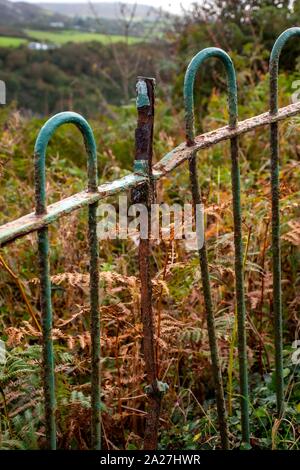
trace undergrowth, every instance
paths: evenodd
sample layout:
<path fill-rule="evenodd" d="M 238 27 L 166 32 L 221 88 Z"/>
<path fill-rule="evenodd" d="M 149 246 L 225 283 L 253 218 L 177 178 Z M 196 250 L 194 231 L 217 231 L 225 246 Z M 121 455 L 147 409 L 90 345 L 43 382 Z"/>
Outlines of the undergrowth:
<path fill-rule="evenodd" d="M 246 250 L 244 263 L 247 315 L 248 356 L 249 360 L 251 447 L 263 449 L 299 449 L 300 409 L 300 370 L 292 361 L 292 343 L 298 337 L 300 304 L 299 247 L 300 243 L 299 200 L 299 122 L 296 118 L 280 125 L 281 169 L 282 258 L 284 314 L 284 361 L 286 408 L 283 419 L 277 420 L 275 407 L 271 261 L 270 250 L 270 199 L 268 130 L 264 128 L 240 138 L 244 246 Z M 153 247 L 152 265 L 155 321 L 160 327 L 156 337 L 159 379 L 168 383 L 169 389 L 163 401 L 160 423 L 160 449 L 214 449 L 220 447 L 207 332 L 198 260 L 195 253 L 185 251 L 183 243 L 170 237 Z M 142 326 L 140 316 L 140 286 L 137 274 L 137 246 L 134 240 L 102 241 L 100 245 L 101 282 L 102 412 L 103 446 L 109 449 L 139 449 L 142 445 L 146 410 L 145 373 L 142 349 Z M 0 365 L 0 448 L 5 449 L 36 449 L 45 447 L 42 386 L 39 292 L 35 233 L 1 250 L 0 275 L 1 339 L 6 342 L 8 359 L 5 365 Z M 84 210 L 67 216 L 50 228 L 52 287 L 57 407 L 58 447 L 68 449 L 86 449 L 90 447 L 90 351 L 88 279 L 87 214 Z M 219 349 L 227 402 L 230 446 L 235 449 L 242 446 L 238 378 L 238 363 L 235 324 L 233 228 L 230 183 L 230 160 L 228 144 L 223 144 L 199 153 L 199 175 L 206 213 L 206 235 Z M 0 140 L 1 172 L 0 201 L 3 223 L 31 211 L 34 205 L 32 148 L 41 122 L 35 119 L 29 121 L 12 107 L 0 113 L 3 130 Z M 101 183 L 122 176 L 132 168 L 133 133 L 136 119 L 134 106 L 121 109 L 118 122 L 103 117 L 92 123 L 98 145 L 99 174 Z M 84 188 L 86 180 L 85 155 L 78 143 L 80 137 L 71 127 L 59 131 L 49 146 L 47 176 L 48 203 Z M 154 158 L 159 159 L 166 152 L 184 139 L 182 114 L 177 115 L 162 102 L 157 103 Z M 158 202 L 191 202 L 187 168 L 183 165 L 157 185 Z M 240 119 L 251 115 L 267 110 L 267 77 L 251 93 L 244 88 Z M 202 123 L 204 131 L 227 123 L 226 98 L 215 91 L 210 98 L 208 115 Z M 281 79 L 281 103 L 287 104 L 293 77 L 285 80 Z"/>

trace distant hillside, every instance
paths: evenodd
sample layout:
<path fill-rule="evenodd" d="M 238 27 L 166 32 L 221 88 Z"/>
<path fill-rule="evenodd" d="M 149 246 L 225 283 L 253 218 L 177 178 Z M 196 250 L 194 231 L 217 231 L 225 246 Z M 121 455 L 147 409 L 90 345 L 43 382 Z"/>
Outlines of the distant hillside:
<path fill-rule="evenodd" d="M 47 3 L 37 4 L 41 7 L 53 12 L 72 17 L 76 16 L 87 17 L 93 17 L 95 12 L 100 18 L 115 19 L 120 16 L 120 2 L 110 3 L 96 3 L 92 2 L 92 9 L 88 2 L 82 3 Z M 156 20 L 159 11 L 148 5 L 138 5 L 135 12 L 135 18 L 142 20 L 148 19 L 149 20 Z M 129 13 L 132 9 L 133 5 L 128 4 Z"/>
<path fill-rule="evenodd" d="M 24 31 L 29 30 L 55 31 L 60 30 L 72 30 L 91 33 L 97 33 L 113 35 L 124 35 L 124 24 L 119 20 L 121 17 L 121 6 L 119 2 L 109 3 L 96 3 L 91 7 L 88 2 L 76 4 L 68 3 L 48 3 L 44 4 L 21 2 L 12 2 L 8 0 L 0 0 L 0 37 L 9 37 L 20 38 L 24 37 Z M 133 21 L 130 27 L 130 36 L 141 37 L 145 37 L 148 31 L 153 31 L 153 26 L 155 23 L 155 34 L 163 32 L 166 24 L 162 20 L 162 16 L 158 10 L 146 5 L 138 5 L 135 12 Z M 125 8 L 125 14 L 128 18 L 134 8 L 132 4 L 122 4 L 122 8 Z"/>
<path fill-rule="evenodd" d="M 43 25 L 49 23 L 49 20 L 54 21 L 60 21 L 64 18 L 62 15 L 55 13 L 51 13 L 43 9 L 37 5 L 24 2 L 15 2 L 13 3 L 7 0 L 0 0 L 0 25 L 8 26 L 13 25 L 32 24 Z"/>

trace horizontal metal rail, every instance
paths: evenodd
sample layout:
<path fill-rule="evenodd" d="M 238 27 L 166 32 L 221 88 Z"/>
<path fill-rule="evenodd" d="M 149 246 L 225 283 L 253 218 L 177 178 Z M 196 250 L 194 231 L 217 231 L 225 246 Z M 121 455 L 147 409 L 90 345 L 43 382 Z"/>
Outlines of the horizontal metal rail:
<path fill-rule="evenodd" d="M 107 197 L 135 187 L 147 181 L 147 174 L 137 173 L 131 173 L 122 178 L 112 182 L 103 184 L 98 187 L 98 192 L 94 193 L 83 191 L 47 206 L 47 214 L 37 215 L 33 212 L 11 222 L 6 223 L 0 227 L 0 246 L 2 246 L 46 226 L 77 209 L 87 206 Z M 296 115 L 300 113 L 300 102 L 279 109 L 277 115 L 271 115 L 267 112 L 240 122 L 233 128 L 226 126 L 210 132 L 200 135 L 195 138 L 194 145 L 188 147 L 185 142 L 181 144 L 167 154 L 157 163 L 153 167 L 153 178 L 157 180 L 170 172 L 194 155 L 196 151 L 213 146 L 218 143 L 249 132 L 263 126 L 266 126 Z"/>

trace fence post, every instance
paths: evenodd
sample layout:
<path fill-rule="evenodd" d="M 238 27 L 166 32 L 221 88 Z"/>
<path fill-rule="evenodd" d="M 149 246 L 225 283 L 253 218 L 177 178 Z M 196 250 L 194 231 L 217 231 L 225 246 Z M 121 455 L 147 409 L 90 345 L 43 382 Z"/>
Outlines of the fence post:
<path fill-rule="evenodd" d="M 148 411 L 146 422 L 144 441 L 144 450 L 155 450 L 157 447 L 159 419 L 161 404 L 161 394 L 158 387 L 157 374 L 157 367 L 155 355 L 155 329 L 152 306 L 152 290 L 150 268 L 151 203 L 154 196 L 154 189 L 152 175 L 153 136 L 154 114 L 155 90 L 155 80 L 151 78 L 137 77 L 137 104 L 138 118 L 137 127 L 135 133 L 135 156 L 134 169 L 135 173 L 148 176 L 148 181 L 132 191 L 132 202 L 142 204 L 146 206 L 147 210 L 148 235 L 146 239 L 140 236 L 139 251 L 138 255 L 141 286 L 141 314 L 143 326 L 143 346 L 148 387 L 146 387 L 148 398 Z"/>

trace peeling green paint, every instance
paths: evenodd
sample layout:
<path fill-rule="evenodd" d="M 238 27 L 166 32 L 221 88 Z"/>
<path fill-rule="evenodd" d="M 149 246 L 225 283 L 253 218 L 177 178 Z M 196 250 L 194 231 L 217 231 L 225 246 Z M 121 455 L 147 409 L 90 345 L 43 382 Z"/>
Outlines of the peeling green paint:
<path fill-rule="evenodd" d="M 150 101 L 148 96 L 147 85 L 145 81 L 141 77 L 136 84 L 137 93 L 136 104 L 137 108 L 140 108 L 146 106 L 150 106 Z"/>
<path fill-rule="evenodd" d="M 135 160 L 134 163 L 134 173 L 143 176 L 148 176 L 149 174 L 149 162 L 146 160 Z"/>

